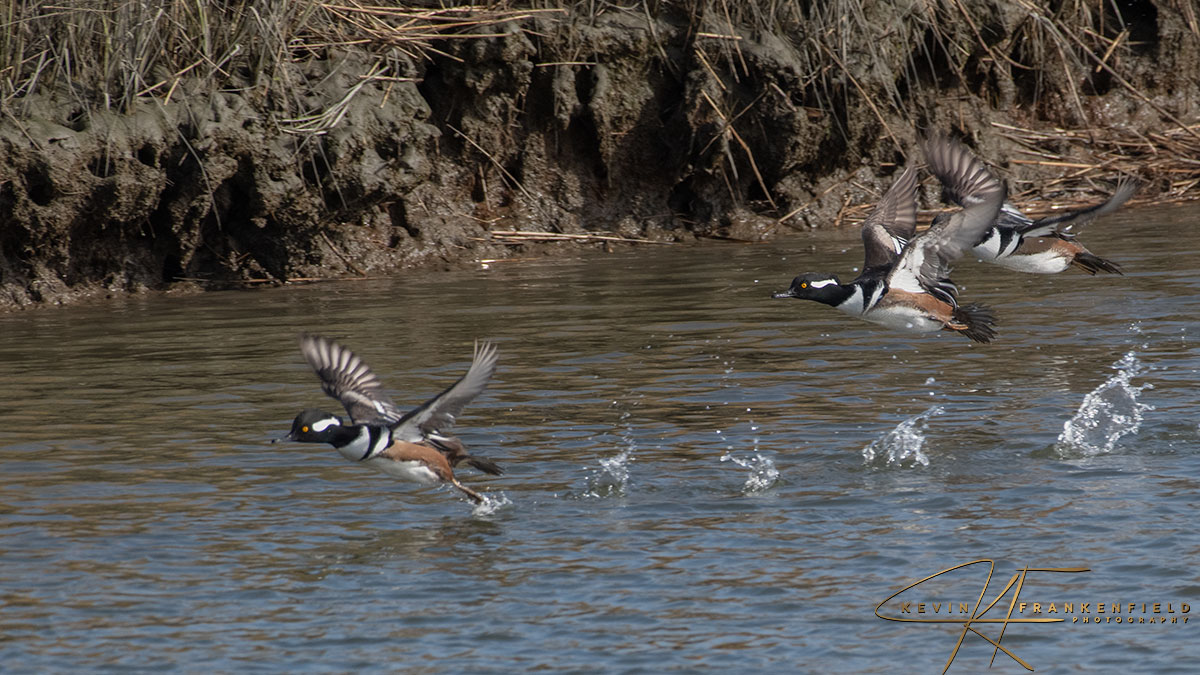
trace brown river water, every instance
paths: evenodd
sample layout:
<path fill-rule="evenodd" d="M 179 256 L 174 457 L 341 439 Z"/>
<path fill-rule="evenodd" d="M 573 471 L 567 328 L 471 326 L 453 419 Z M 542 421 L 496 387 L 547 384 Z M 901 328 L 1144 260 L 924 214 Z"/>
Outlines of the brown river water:
<path fill-rule="evenodd" d="M 1082 241 L 1125 268 L 1126 276 L 1024 275 L 964 260 L 955 273 L 964 300 L 990 304 L 1000 317 L 996 342 L 978 346 L 957 335 L 892 333 L 815 303 L 769 298 L 801 271 L 831 271 L 851 279 L 862 258 L 857 232 L 799 233 L 762 246 L 712 243 L 497 263 L 451 272 L 416 271 L 391 279 L 118 301 L 92 306 L 0 315 L 0 669 L 6 672 L 515 672 L 942 671 L 970 616 L 1024 621 L 973 625 L 1039 672 L 1192 672 L 1200 652 L 1200 414 L 1196 414 L 1200 361 L 1200 210 L 1194 207 L 1125 210 L 1085 229 Z M 416 405 L 464 372 L 476 337 L 497 342 L 501 361 L 493 385 L 458 418 L 461 439 L 508 470 L 498 478 L 463 469 L 464 482 L 489 496 L 477 509 L 451 490 L 406 484 L 345 461 L 328 445 L 270 444 L 305 406 L 334 409 L 296 349 L 302 330 L 334 336 L 365 358 L 401 405 Z M 994 647 L 969 632 L 950 667 L 957 673 L 987 669 Z M 942 570 L 977 560 L 995 561 L 984 605 L 1002 596 L 990 613 L 975 610 L 988 565 L 966 566 L 887 598 Z M 1025 567 L 1075 571 L 1027 572 L 1016 602 L 1007 581 Z M 1027 672 L 1002 650 L 992 671 Z"/>

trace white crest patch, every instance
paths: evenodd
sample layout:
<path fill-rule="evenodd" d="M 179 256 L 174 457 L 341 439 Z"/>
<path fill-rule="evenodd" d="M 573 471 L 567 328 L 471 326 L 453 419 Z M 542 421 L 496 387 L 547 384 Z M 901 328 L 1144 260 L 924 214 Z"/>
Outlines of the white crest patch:
<path fill-rule="evenodd" d="M 812 288 L 823 288 L 827 286 L 833 285 L 837 285 L 836 281 L 832 279 L 826 279 L 828 280 L 814 281 L 810 283 Z"/>
<path fill-rule="evenodd" d="M 312 428 L 313 432 L 323 432 L 331 426 L 340 425 L 340 421 L 336 418 L 327 418 L 313 423 Z"/>

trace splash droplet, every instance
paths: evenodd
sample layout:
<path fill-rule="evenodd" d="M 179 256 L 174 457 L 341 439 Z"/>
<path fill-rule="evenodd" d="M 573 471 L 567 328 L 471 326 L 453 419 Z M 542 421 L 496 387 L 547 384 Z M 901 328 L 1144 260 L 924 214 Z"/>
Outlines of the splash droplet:
<path fill-rule="evenodd" d="M 923 451 L 928 420 L 933 416 L 942 414 L 945 410 L 940 406 L 934 406 L 924 412 L 903 421 L 861 450 L 867 464 L 898 465 L 929 465 L 929 460 Z"/>
<path fill-rule="evenodd" d="M 593 470 L 588 478 L 588 486 L 586 496 L 597 497 L 620 496 L 625 494 L 630 475 L 629 466 L 633 459 L 634 443 L 627 439 L 627 446 L 619 453 L 612 457 L 602 458 L 598 461 L 599 467 Z"/>
<path fill-rule="evenodd" d="M 1134 352 L 1130 352 L 1112 365 L 1118 372 L 1087 395 L 1073 417 L 1064 424 L 1063 432 L 1059 435 L 1055 450 L 1060 457 L 1090 457 L 1111 452 L 1121 437 L 1139 431 L 1145 411 L 1154 410 L 1153 406 L 1138 402 L 1139 393 L 1153 385 L 1132 386 L 1131 379 L 1141 374 L 1146 369 Z"/>
<path fill-rule="evenodd" d="M 483 501 L 475 505 L 471 515 L 474 517 L 484 517 L 491 516 L 505 507 L 514 504 L 503 492 L 496 493 L 483 493 Z"/>
<path fill-rule="evenodd" d="M 749 475 L 741 490 L 746 494 L 754 494 L 764 492 L 775 484 L 780 474 L 772 459 L 756 452 L 750 458 L 743 458 L 733 455 L 731 450 L 719 458 L 721 462 L 732 461 L 735 465 L 749 470 Z"/>

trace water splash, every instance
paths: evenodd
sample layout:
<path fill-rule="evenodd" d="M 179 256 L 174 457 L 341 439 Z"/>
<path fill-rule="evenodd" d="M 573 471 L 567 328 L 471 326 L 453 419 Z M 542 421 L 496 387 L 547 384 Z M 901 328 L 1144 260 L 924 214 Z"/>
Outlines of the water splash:
<path fill-rule="evenodd" d="M 624 496 L 628 484 L 630 475 L 629 467 L 633 460 L 635 445 L 632 439 L 627 437 L 626 446 L 621 452 L 614 456 L 600 459 L 598 468 L 592 470 L 587 480 L 588 486 L 586 496 L 595 497 Z"/>
<path fill-rule="evenodd" d="M 764 492 L 774 485 L 781 474 L 776 467 L 774 461 L 758 452 L 754 452 L 753 456 L 748 458 L 736 457 L 730 451 L 719 458 L 721 462 L 732 461 L 735 465 L 749 470 L 749 475 L 742 489 L 744 494 L 755 494 Z"/>
<path fill-rule="evenodd" d="M 1131 379 L 1140 375 L 1147 368 L 1132 351 L 1112 365 L 1118 372 L 1087 395 L 1073 417 L 1064 424 L 1063 432 L 1058 437 L 1055 452 L 1061 457 L 1090 457 L 1111 452 L 1121 437 L 1139 431 L 1145 411 L 1154 410 L 1153 406 L 1138 402 L 1138 397 L 1144 389 L 1153 388 L 1149 383 L 1133 387 Z"/>
<path fill-rule="evenodd" d="M 903 421 L 861 450 L 866 464 L 913 466 L 917 464 L 929 466 L 929 459 L 922 450 L 929 418 L 943 414 L 944 410 L 941 406 L 933 406 L 924 412 Z"/>
<path fill-rule="evenodd" d="M 502 492 L 482 494 L 483 501 L 475 505 L 472 511 L 472 517 L 485 517 L 493 515 L 505 507 L 513 505 L 513 502 Z"/>

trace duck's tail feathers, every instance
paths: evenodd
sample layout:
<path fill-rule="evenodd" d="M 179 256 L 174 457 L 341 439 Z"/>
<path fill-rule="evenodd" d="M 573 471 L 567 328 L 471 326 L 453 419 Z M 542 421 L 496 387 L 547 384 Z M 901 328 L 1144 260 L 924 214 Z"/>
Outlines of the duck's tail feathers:
<path fill-rule="evenodd" d="M 1071 263 L 1074 266 L 1089 274 L 1094 275 L 1099 271 L 1123 275 L 1121 268 L 1115 263 L 1089 253 L 1081 252 L 1076 254 Z"/>
<path fill-rule="evenodd" d="M 445 455 L 452 467 L 456 467 L 460 464 L 464 463 L 486 473 L 493 475 L 503 475 L 503 469 L 494 462 L 486 458 L 470 455 L 461 441 L 455 437 L 431 434 L 427 439 L 433 446 Z"/>
<path fill-rule="evenodd" d="M 973 341 L 984 343 L 990 342 L 996 335 L 993 326 L 996 322 L 996 317 L 990 308 L 972 302 L 971 304 L 957 306 L 954 311 L 953 318 L 956 323 L 965 326 L 956 330 Z"/>
<path fill-rule="evenodd" d="M 493 461 L 486 458 L 473 456 L 469 456 L 464 459 L 467 464 L 485 473 L 498 476 L 504 473 L 503 469 Z"/>

